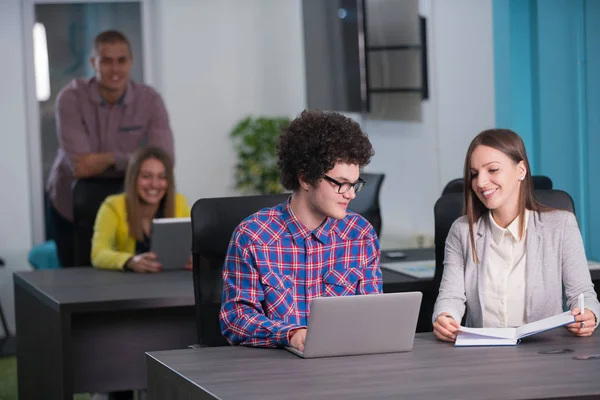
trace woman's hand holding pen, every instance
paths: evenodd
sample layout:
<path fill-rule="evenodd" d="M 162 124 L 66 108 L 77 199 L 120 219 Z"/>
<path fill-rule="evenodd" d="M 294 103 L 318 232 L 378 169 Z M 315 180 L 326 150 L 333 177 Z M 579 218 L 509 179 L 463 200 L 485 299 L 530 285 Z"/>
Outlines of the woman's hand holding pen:
<path fill-rule="evenodd" d="M 456 321 L 454 319 L 449 313 L 443 312 L 437 318 L 433 325 L 433 332 L 435 336 L 439 339 L 443 341 L 454 342 L 456 339 L 456 334 L 460 328 L 460 324 Z"/>
<path fill-rule="evenodd" d="M 575 322 L 571 324 L 567 325 L 567 329 L 573 334 L 577 336 L 591 336 L 595 329 L 596 321 L 596 317 L 594 313 L 590 310 L 586 308 L 582 314 L 579 307 L 575 307 L 571 312 L 575 317 Z"/>

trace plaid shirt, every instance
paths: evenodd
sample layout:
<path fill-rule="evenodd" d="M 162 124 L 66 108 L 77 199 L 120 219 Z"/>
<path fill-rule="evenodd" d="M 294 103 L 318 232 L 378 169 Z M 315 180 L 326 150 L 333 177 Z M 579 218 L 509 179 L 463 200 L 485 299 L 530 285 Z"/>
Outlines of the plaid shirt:
<path fill-rule="evenodd" d="M 373 228 L 361 215 L 350 212 L 341 220 L 329 218 L 313 232 L 308 231 L 293 214 L 289 201 L 275 207 L 264 209 L 245 219 L 235 230 L 229 245 L 223 271 L 224 284 L 220 317 L 222 333 L 230 343 L 255 346 L 274 347 L 289 345 L 289 332 L 294 329 L 306 327 L 310 311 L 310 301 L 316 297 L 382 293 L 379 241 Z"/>

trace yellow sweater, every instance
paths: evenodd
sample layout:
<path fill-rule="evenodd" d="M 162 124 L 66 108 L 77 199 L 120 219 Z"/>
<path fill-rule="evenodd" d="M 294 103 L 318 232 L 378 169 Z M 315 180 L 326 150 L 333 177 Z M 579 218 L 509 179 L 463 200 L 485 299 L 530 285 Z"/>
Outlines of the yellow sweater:
<path fill-rule="evenodd" d="M 96 217 L 92 242 L 91 261 L 93 266 L 97 268 L 122 270 L 127 260 L 135 254 L 136 241 L 134 237 L 130 236 L 128 227 L 126 207 L 125 194 L 120 194 L 107 197 L 100 207 Z M 176 194 L 175 203 L 175 217 L 190 217 L 190 209 L 184 196 L 180 194 Z"/>

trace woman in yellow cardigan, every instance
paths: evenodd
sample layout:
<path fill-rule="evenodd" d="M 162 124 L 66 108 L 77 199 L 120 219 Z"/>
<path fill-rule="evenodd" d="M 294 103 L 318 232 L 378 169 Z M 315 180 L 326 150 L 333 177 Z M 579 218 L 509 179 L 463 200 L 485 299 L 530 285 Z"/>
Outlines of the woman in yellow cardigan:
<path fill-rule="evenodd" d="M 106 197 L 97 214 L 92 242 L 91 260 L 94 267 L 103 269 L 130 270 L 137 272 L 159 272 L 162 268 L 155 255 L 150 252 L 149 240 L 152 220 L 156 218 L 190 217 L 190 209 L 184 196 L 175 192 L 175 186 L 172 161 L 166 152 L 161 149 L 153 147 L 144 147 L 135 152 L 131 157 L 125 178 L 125 193 Z M 191 269 L 191 258 L 186 268 Z"/>

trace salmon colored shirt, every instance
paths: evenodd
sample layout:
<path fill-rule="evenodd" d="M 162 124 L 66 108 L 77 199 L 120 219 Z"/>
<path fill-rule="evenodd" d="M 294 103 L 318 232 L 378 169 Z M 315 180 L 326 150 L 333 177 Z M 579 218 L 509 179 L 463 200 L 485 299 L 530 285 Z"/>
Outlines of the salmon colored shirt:
<path fill-rule="evenodd" d="M 139 147 L 147 144 L 162 148 L 173 157 L 173 138 L 167 111 L 161 96 L 151 87 L 130 81 L 122 99 L 114 105 L 107 104 L 101 97 L 96 78 L 72 80 L 59 94 L 56 100 L 56 118 L 59 147 L 47 183 L 47 188 L 52 204 L 67 220 L 73 220 L 72 197 L 73 174 L 76 156 L 92 153 L 114 152 L 116 156 L 116 165 L 105 172 L 109 175 L 123 175 L 127 167 L 129 157 Z"/>

